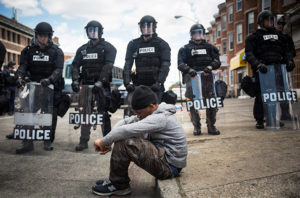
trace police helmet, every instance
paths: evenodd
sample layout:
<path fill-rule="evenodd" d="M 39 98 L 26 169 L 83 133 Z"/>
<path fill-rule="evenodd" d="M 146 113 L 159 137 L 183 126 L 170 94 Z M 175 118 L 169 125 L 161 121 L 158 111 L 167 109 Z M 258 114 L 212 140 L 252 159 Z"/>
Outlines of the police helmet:
<path fill-rule="evenodd" d="M 138 24 L 140 28 L 140 30 L 142 34 L 143 35 L 148 36 L 152 34 L 156 33 L 156 29 L 157 21 L 154 19 L 155 18 L 149 15 L 146 15 L 142 17 Z M 151 29 L 149 31 L 145 31 L 142 29 L 147 27 Z"/>
<path fill-rule="evenodd" d="M 277 22 L 277 24 L 282 24 L 284 26 L 286 24 L 285 17 L 283 16 L 279 18 Z"/>
<path fill-rule="evenodd" d="M 42 22 L 38 24 L 37 25 L 34 30 L 36 35 L 39 34 L 46 34 L 50 37 L 48 38 L 51 39 L 54 31 L 53 31 L 52 27 L 49 23 L 45 22 Z"/>
<path fill-rule="evenodd" d="M 195 24 L 192 27 L 191 25 L 190 32 L 191 39 L 198 40 L 204 40 L 205 38 L 205 29 L 203 25 L 201 24 L 197 24 L 199 23 Z M 193 37 L 194 34 L 197 34 L 194 38 Z"/>
<path fill-rule="evenodd" d="M 89 22 L 88 23 L 85 27 L 88 38 L 93 40 L 98 39 L 100 39 L 103 33 L 103 29 L 104 29 L 100 22 L 93 20 Z"/>
<path fill-rule="evenodd" d="M 267 10 L 265 10 L 261 12 L 258 14 L 258 25 L 259 23 L 260 27 L 263 27 L 264 25 L 264 20 L 267 18 L 274 20 L 274 15 L 271 11 Z"/>

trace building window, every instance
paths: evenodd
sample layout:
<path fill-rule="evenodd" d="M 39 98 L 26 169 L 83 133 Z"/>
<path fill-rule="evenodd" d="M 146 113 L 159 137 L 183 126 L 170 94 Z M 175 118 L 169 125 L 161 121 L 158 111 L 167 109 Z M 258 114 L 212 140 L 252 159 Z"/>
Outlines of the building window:
<path fill-rule="evenodd" d="M 226 15 L 223 15 L 222 18 L 222 30 L 226 30 L 226 17 L 227 19 Z"/>
<path fill-rule="evenodd" d="M 10 41 L 11 39 L 10 35 L 12 35 L 10 33 L 12 32 L 8 31 L 7 32 L 7 40 Z"/>
<path fill-rule="evenodd" d="M 249 14 L 248 12 L 248 22 L 247 33 L 248 35 L 253 33 L 254 31 L 254 12 L 250 12 Z"/>
<path fill-rule="evenodd" d="M 6 39 L 5 30 L 6 29 L 2 28 L 2 39 Z"/>
<path fill-rule="evenodd" d="M 222 39 L 222 44 L 223 54 L 227 54 L 227 41 L 225 38 L 223 41 Z"/>
<path fill-rule="evenodd" d="M 16 54 L 13 54 L 13 61 L 16 62 Z"/>
<path fill-rule="evenodd" d="M 216 43 L 216 30 L 213 30 L 213 43 Z"/>
<path fill-rule="evenodd" d="M 233 36 L 233 32 L 232 32 L 228 34 L 229 46 L 229 51 L 232 51 L 234 48 L 234 43 L 233 39 L 234 41 Z"/>
<path fill-rule="evenodd" d="M 242 9 L 242 0 L 236 0 L 236 11 L 241 11 Z"/>
<path fill-rule="evenodd" d="M 233 21 L 233 5 L 230 5 L 228 8 L 228 23 L 232 23 Z"/>
<path fill-rule="evenodd" d="M 21 38 L 19 34 L 17 36 L 17 40 L 18 44 L 21 44 Z"/>
<path fill-rule="evenodd" d="M 271 0 L 262 0 L 262 10 L 271 10 Z"/>
<path fill-rule="evenodd" d="M 213 35 L 211 33 L 210 38 L 210 43 L 213 43 Z"/>
<path fill-rule="evenodd" d="M 237 24 L 236 27 L 236 36 L 238 45 L 240 43 L 242 43 L 243 36 L 242 33 L 242 24 Z"/>
<path fill-rule="evenodd" d="M 31 39 L 27 38 L 27 45 L 30 45 L 30 40 Z"/>
<path fill-rule="evenodd" d="M 20 65 L 20 55 L 17 55 L 18 59 L 18 65 Z"/>
<path fill-rule="evenodd" d="M 217 38 L 220 38 L 221 36 L 221 24 L 217 24 Z"/>
<path fill-rule="evenodd" d="M 230 70 L 230 86 L 233 86 L 234 82 L 234 71 Z"/>
<path fill-rule="evenodd" d="M 16 35 L 13 31 L 12 36 L 13 43 L 14 42 L 16 42 Z"/>

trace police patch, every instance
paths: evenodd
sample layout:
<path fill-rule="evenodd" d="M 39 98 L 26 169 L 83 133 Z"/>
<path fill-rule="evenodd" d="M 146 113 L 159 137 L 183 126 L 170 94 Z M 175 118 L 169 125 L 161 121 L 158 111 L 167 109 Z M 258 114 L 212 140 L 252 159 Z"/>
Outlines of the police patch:
<path fill-rule="evenodd" d="M 38 55 L 33 55 L 33 61 L 46 61 L 44 62 L 49 61 L 49 56 L 47 55 L 42 56 Z"/>
<path fill-rule="evenodd" d="M 88 54 L 85 55 L 87 56 L 83 56 L 83 59 L 98 59 L 98 54 L 96 53 L 90 53 Z"/>
<path fill-rule="evenodd" d="M 278 35 L 263 35 L 264 40 L 268 40 L 273 39 L 278 40 Z"/>
<path fill-rule="evenodd" d="M 139 48 L 139 54 L 148 53 L 155 53 L 155 48 L 153 47 L 148 47 L 146 48 Z"/>
<path fill-rule="evenodd" d="M 191 50 L 191 54 L 192 56 L 196 55 L 207 54 L 207 53 L 206 49 L 198 49 L 196 50 L 194 49 Z"/>

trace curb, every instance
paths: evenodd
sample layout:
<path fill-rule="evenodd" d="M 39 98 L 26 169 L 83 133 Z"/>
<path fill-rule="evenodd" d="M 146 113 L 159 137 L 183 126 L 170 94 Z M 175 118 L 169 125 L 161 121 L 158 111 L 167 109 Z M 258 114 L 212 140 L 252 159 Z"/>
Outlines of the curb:
<path fill-rule="evenodd" d="M 178 186 L 178 182 L 180 182 L 178 177 L 176 178 L 175 178 L 164 180 L 157 180 L 158 187 L 160 191 L 161 196 L 164 198 L 179 198 L 186 197 L 183 195 L 182 197 L 182 193 L 180 187 Z"/>

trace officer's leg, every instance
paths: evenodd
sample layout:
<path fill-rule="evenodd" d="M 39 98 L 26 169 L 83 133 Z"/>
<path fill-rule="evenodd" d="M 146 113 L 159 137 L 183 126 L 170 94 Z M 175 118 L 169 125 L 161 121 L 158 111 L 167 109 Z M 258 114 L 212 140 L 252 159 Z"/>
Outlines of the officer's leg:
<path fill-rule="evenodd" d="M 201 127 L 200 118 L 198 110 L 195 110 L 194 107 L 191 107 L 190 110 L 190 114 L 192 123 L 194 127 L 193 135 L 201 135 Z M 186 90 L 185 97 L 190 99 L 191 101 L 194 97 L 193 96 L 192 84 L 191 83 L 189 74 L 186 74 L 184 77 L 186 84 Z"/>
<path fill-rule="evenodd" d="M 88 148 L 88 142 L 90 138 L 90 135 L 91 125 L 81 125 L 81 133 L 79 145 L 76 146 L 75 150 L 77 151 L 81 151 Z"/>
<path fill-rule="evenodd" d="M 263 124 L 264 116 L 264 108 L 261 96 L 261 93 L 260 92 L 256 94 L 253 110 L 254 119 L 255 118 L 257 123 L 256 124 L 256 128 L 259 129 L 263 129 L 264 127 L 264 122 Z"/>
<path fill-rule="evenodd" d="M 208 134 L 215 135 L 219 135 L 220 133 L 220 131 L 216 129 L 215 125 L 216 121 L 216 117 L 217 109 L 215 108 L 211 109 L 207 109 L 206 112 L 206 121 L 208 130 Z"/>
<path fill-rule="evenodd" d="M 107 135 L 111 130 L 111 125 L 110 114 L 108 112 L 104 112 L 103 119 L 103 125 L 101 125 L 101 126 L 103 137 Z"/>

